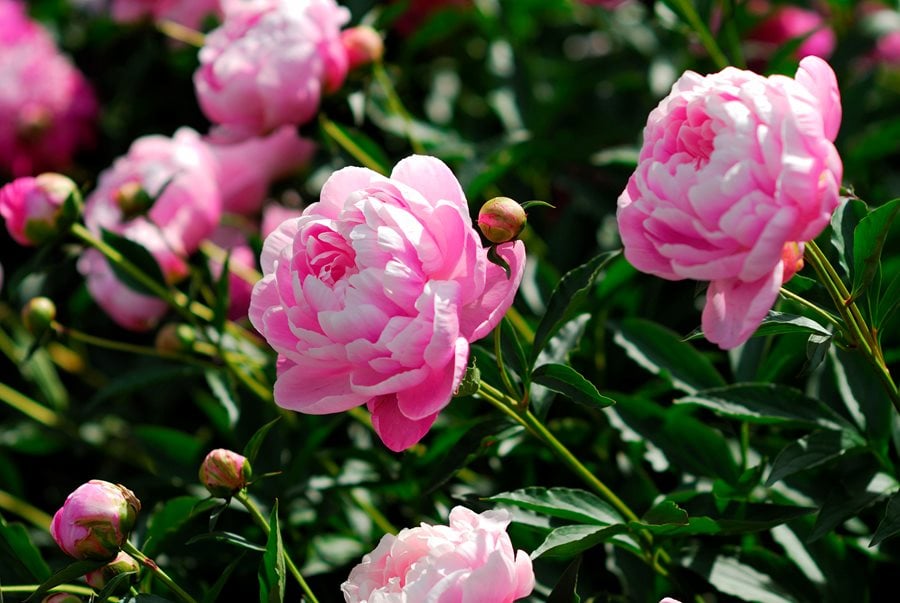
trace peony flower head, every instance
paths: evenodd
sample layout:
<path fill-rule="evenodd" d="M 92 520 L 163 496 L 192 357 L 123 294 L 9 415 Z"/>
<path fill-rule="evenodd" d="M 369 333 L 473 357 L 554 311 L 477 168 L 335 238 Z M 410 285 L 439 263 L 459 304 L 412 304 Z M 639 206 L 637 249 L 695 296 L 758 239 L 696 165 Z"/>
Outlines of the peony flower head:
<path fill-rule="evenodd" d="M 0 94 L 0 170 L 16 177 L 32 175 L 45 170 L 63 169 L 69 165 L 75 152 L 92 142 L 97 105 L 93 91 L 83 76 L 57 48 L 49 33 L 30 19 L 25 12 L 24 3 L 2 0 L 0 4 L 0 79 L 3 83 L 3 90 Z"/>
<path fill-rule="evenodd" d="M 101 567 L 85 574 L 85 580 L 89 586 L 99 591 L 103 589 L 112 579 L 121 574 L 128 573 L 133 573 L 136 575 L 140 570 L 140 565 L 131 555 L 121 550 L 112 561 Z"/>
<path fill-rule="evenodd" d="M 199 480 L 213 496 L 226 498 L 233 495 L 245 487 L 250 479 L 252 471 L 249 460 L 242 455 L 226 449 L 214 449 L 206 456 L 199 470 Z"/>
<path fill-rule="evenodd" d="M 193 78 L 200 106 L 211 121 L 221 125 L 226 134 L 235 139 L 268 133 L 279 126 L 305 124 L 317 113 L 321 94 L 335 91 L 342 85 L 349 67 L 347 53 L 341 41 L 341 29 L 350 19 L 349 11 L 332 0 L 256 0 L 227 5 L 224 23 L 208 35 L 199 55 L 200 65 Z"/>
<path fill-rule="evenodd" d="M 53 539 L 65 553 L 77 559 L 108 560 L 114 558 L 128 538 L 141 507 L 140 502 L 130 490 L 121 485 L 99 480 L 92 480 L 80 486 L 68 496 L 65 502 L 52 519 L 50 530 Z"/>
<path fill-rule="evenodd" d="M 450 513 L 449 526 L 422 524 L 418 527 L 403 529 L 396 536 L 388 534 L 383 537 L 374 551 L 364 556 L 361 563 L 355 567 L 341 587 L 346 603 L 403 603 L 417 601 L 432 601 L 436 603 L 508 603 L 528 596 L 534 588 L 534 576 L 530 557 L 523 550 L 515 551 L 506 531 L 511 516 L 504 510 L 492 510 L 479 514 L 458 505 Z"/>
<path fill-rule="evenodd" d="M 11 236 L 21 245 L 40 245 L 58 234 L 62 222 L 73 221 L 77 212 L 75 198 L 78 194 L 77 185 L 70 179 L 57 173 L 45 173 L 35 177 L 21 177 L 0 188 L 0 215 L 5 219 L 7 228 Z M 73 196 L 72 204 L 67 207 L 65 202 Z"/>
<path fill-rule="evenodd" d="M 794 79 L 783 76 L 764 77 L 730 67 L 706 77 L 687 71 L 648 118 L 638 164 L 618 202 L 618 223 L 627 259 L 638 269 L 670 280 L 691 279 L 710 281 L 702 323 L 705 336 L 724 349 L 735 347 L 750 337 L 775 302 L 780 286 L 796 272 L 803 244 L 822 232 L 839 202 L 842 163 L 833 143 L 841 121 L 840 99 L 835 76 L 828 64 L 814 56 L 803 59 Z"/>
<path fill-rule="evenodd" d="M 751 54 L 766 58 L 785 45 L 799 39 L 801 40 L 794 54 L 799 58 L 810 55 L 828 59 L 836 47 L 836 35 L 825 17 L 817 11 L 789 5 L 778 6 L 773 9 L 765 2 L 760 2 L 750 6 L 757 11 L 768 14 L 748 35 L 748 40 L 756 44 L 756 48 L 750 48 Z"/>
<path fill-rule="evenodd" d="M 433 157 L 413 156 L 399 162 L 388 179 L 368 169 L 350 167 L 335 172 L 323 186 L 320 201 L 306 208 L 300 218 L 287 220 L 265 240 L 261 260 L 264 278 L 254 286 L 249 319 L 279 355 L 274 397 L 279 406 L 311 414 L 340 412 L 365 403 L 369 409 L 376 432 L 391 450 L 404 450 L 421 439 L 450 400 L 466 370 L 470 343 L 488 334 L 510 306 L 524 270 L 524 246 L 518 241 L 497 246 L 498 254 L 512 267 L 509 280 L 501 267 L 491 263 L 469 216 L 467 201 L 456 178 L 445 164 Z"/>

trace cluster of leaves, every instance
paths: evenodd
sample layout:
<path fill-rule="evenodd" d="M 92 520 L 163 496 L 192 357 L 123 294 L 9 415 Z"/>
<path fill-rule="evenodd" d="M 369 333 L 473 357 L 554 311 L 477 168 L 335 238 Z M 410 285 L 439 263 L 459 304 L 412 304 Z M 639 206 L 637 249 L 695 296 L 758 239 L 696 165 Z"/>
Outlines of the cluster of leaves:
<path fill-rule="evenodd" d="M 496 338 L 477 344 L 472 355 L 483 380 L 530 402 L 533 413 L 637 515 L 631 518 L 598 496 L 522 426 L 470 394 L 456 398 L 420 445 L 398 456 L 385 449 L 358 415 L 309 416 L 283 413 L 244 387 L 228 367 L 132 355 L 63 338 L 38 346 L 17 317 L 21 303 L 39 293 L 57 300 L 60 323 L 130 344 L 153 345 L 153 336 L 124 333 L 96 310 L 74 268 L 74 253 L 64 247 L 32 254 L 0 239 L 8 279 L 0 303 L 0 389 L 24 393 L 47 412 L 23 414 L 18 406 L 0 405 L 0 586 L 40 583 L 68 563 L 40 527 L 74 487 L 94 477 L 124 484 L 145 504 L 133 541 L 150 557 L 161 558 L 173 579 L 212 602 L 226 589 L 230 600 L 297 598 L 277 552 L 287 548 L 320 598 L 333 601 L 350 568 L 387 530 L 443 520 L 453 504 L 514 510 L 513 542 L 534 555 L 538 584 L 532 601 L 618 600 L 655 601 L 664 595 L 772 602 L 886 599 L 898 559 L 900 424 L 878 375 L 825 318 L 785 298 L 751 341 L 734 353 L 724 353 L 694 336 L 699 319 L 694 283 L 662 281 L 636 272 L 616 251 L 615 201 L 633 167 L 645 116 L 682 70 L 714 71 L 674 2 L 635 2 L 613 13 L 566 0 L 492 0 L 475 2 L 471 10 L 439 12 L 406 38 L 390 28 L 398 6 L 366 0 L 345 1 L 356 21 L 366 19 L 388 32 L 384 80 L 364 71 L 323 105 L 324 119 L 306 132 L 321 144 L 307 175 L 278 185 L 314 200 L 324 177 L 340 166 L 365 161 L 385 169 L 417 147 L 452 164 L 474 209 L 495 194 L 550 201 L 556 209 L 535 208 L 524 235 L 530 263 L 516 303 L 517 323 L 505 320 Z M 819 241 L 880 341 L 888 367 L 900 360 L 896 313 L 900 292 L 896 202 L 884 202 L 897 187 L 898 123 L 896 73 L 856 68 L 872 41 L 852 20 L 852 3 L 831 0 L 831 11 L 845 28 L 833 63 L 843 90 L 845 120 L 837 145 L 845 160 L 845 181 L 872 204 L 849 198 Z M 197 49 L 170 43 L 150 26 L 125 27 L 83 15 L 63 0 L 30 3 L 96 85 L 104 108 L 100 144 L 77 168 L 87 183 L 142 133 L 170 133 L 181 124 L 206 129 L 189 86 Z M 195 477 L 204 454 L 215 446 L 241 450 L 251 441 L 256 472 L 278 474 L 253 484 L 250 495 L 268 509 L 269 538 L 241 510 L 209 501 Z M 232 347 L 223 328 L 223 289 L 199 272 L 189 293 L 219 293 L 210 339 Z M 833 303 L 807 268 L 790 282 L 790 290 L 828 309 Z M 718 33 L 723 40 L 739 39 L 753 24 L 739 9 Z M 771 71 L 791 71 L 796 63 L 786 51 L 771 60 Z M 695 2 L 702 18 L 738 2 Z M 108 240 L 140 264 L 140 252 Z M 266 360 L 266 353 L 244 346 L 240 351 Z"/>

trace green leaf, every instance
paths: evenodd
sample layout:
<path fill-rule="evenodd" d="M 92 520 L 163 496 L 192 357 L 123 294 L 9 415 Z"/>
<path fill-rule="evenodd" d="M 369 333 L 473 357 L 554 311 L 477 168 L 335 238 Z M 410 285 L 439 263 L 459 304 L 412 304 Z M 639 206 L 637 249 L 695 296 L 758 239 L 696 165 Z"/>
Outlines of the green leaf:
<path fill-rule="evenodd" d="M 845 351 L 831 348 L 829 354 L 837 388 L 846 406 L 856 423 L 864 429 L 872 445 L 886 447 L 890 434 L 890 428 L 894 411 L 890 401 L 871 365 L 863 359 L 862 355 L 849 350 Z"/>
<path fill-rule="evenodd" d="M 153 457 L 162 463 L 166 460 L 173 461 L 184 467 L 188 467 L 196 465 L 199 458 L 202 445 L 198 439 L 191 435 L 175 429 L 156 425 L 138 425 L 133 428 L 134 435 L 146 446 Z"/>
<path fill-rule="evenodd" d="M 813 320 L 807 317 L 774 311 L 770 311 L 755 332 L 754 337 L 780 334 L 797 333 L 808 333 L 831 337 L 832 335 L 828 328 Z"/>
<path fill-rule="evenodd" d="M 265 551 L 261 561 L 258 576 L 260 588 L 260 603 L 282 603 L 284 599 L 286 573 L 285 568 L 283 545 L 278 518 L 278 504 L 277 499 L 269 517 L 269 533 Z"/>
<path fill-rule="evenodd" d="M 756 603 L 796 603 L 797 599 L 783 587 L 775 581 L 773 577 L 741 561 L 735 557 L 719 554 L 712 560 L 709 555 L 700 555 L 697 559 L 686 564 L 712 584 L 715 588 L 723 593 L 731 595 L 745 601 L 752 601 Z"/>
<path fill-rule="evenodd" d="M 720 415 L 739 420 L 762 424 L 798 423 L 806 426 L 827 428 L 836 430 L 846 426 L 846 422 L 826 405 L 820 401 L 807 397 L 800 391 L 787 386 L 771 383 L 743 383 L 717 388 L 699 391 L 693 394 L 676 399 L 675 404 L 696 404 L 710 409 Z"/>
<path fill-rule="evenodd" d="M 5 567 L 15 571 L 20 575 L 23 581 L 32 581 L 41 582 L 47 579 L 51 574 L 50 568 L 43 559 L 37 547 L 32 543 L 25 527 L 19 523 L 6 523 L 0 516 L 0 559 Z"/>
<path fill-rule="evenodd" d="M 689 521 L 688 513 L 673 501 L 669 500 L 664 500 L 653 507 L 645 513 L 641 519 L 642 522 L 653 525 L 664 525 L 668 524 L 679 525 L 687 525 Z"/>
<path fill-rule="evenodd" d="M 72 563 L 58 571 L 41 583 L 37 589 L 28 597 L 25 599 L 25 603 L 40 600 L 43 595 L 50 589 L 58 585 L 69 582 L 77 581 L 85 574 L 95 570 L 105 565 L 109 561 L 80 560 Z"/>
<path fill-rule="evenodd" d="M 267 548 L 251 541 L 241 535 L 225 531 L 212 531 L 195 536 L 187 540 L 185 544 L 192 544 L 200 542 L 209 541 L 222 542 L 233 545 L 239 548 L 260 552 L 264 552 Z"/>
<path fill-rule="evenodd" d="M 679 337 L 676 333 L 651 321 L 642 319 L 625 319 L 620 325 L 614 337 L 614 341 L 625 350 L 627 355 L 645 369 L 670 381 L 675 388 L 691 393 L 701 390 L 725 386 L 726 382 L 716 370 L 709 359 Z"/>
<path fill-rule="evenodd" d="M 854 233 L 858 224 L 868 212 L 866 204 L 859 199 L 851 198 L 839 205 L 832 217 L 831 224 L 831 243 L 837 253 L 838 264 L 847 278 L 851 277 L 854 264 Z"/>
<path fill-rule="evenodd" d="M 889 499 L 886 507 L 884 516 L 878 526 L 869 544 L 870 547 L 876 546 L 886 539 L 894 536 L 900 532 L 900 490 L 891 495 Z"/>
<path fill-rule="evenodd" d="M 876 328 L 881 328 L 887 321 L 900 305 L 900 270 L 894 276 L 889 284 L 885 289 L 878 302 L 876 316 L 872 326 Z"/>
<path fill-rule="evenodd" d="M 182 496 L 167 500 L 157 509 L 150 516 L 144 542 L 143 552 L 151 557 L 156 555 L 160 547 L 168 536 L 176 532 L 183 526 L 194 518 L 204 513 L 218 504 L 217 500 L 209 499 L 202 499 L 191 496 Z"/>
<path fill-rule="evenodd" d="M 622 519 L 621 515 L 609 504 L 590 492 L 578 489 L 558 487 L 552 488 L 530 487 L 491 496 L 487 500 L 501 502 L 549 516 L 578 522 L 586 524 L 603 526 L 620 523 Z"/>
<path fill-rule="evenodd" d="M 608 526 L 586 525 L 567 525 L 552 530 L 541 545 L 531 554 L 531 558 L 535 559 L 541 556 L 563 558 L 573 557 L 615 536 L 627 532 L 627 527 L 622 524 Z"/>
<path fill-rule="evenodd" d="M 211 369 L 205 371 L 205 378 L 213 395 L 218 402 L 227 413 L 229 427 L 233 430 L 240 416 L 240 411 L 238 403 L 238 398 L 232 376 L 223 370 Z"/>
<path fill-rule="evenodd" d="M 230 270 L 231 252 L 230 248 L 227 252 L 221 267 L 221 272 L 215 284 L 215 302 L 213 308 L 213 317 L 212 324 L 216 332 L 220 334 L 224 332 L 224 326 L 227 319 L 228 310 L 230 302 Z"/>
<path fill-rule="evenodd" d="M 596 387 L 573 368 L 562 364 L 545 364 L 536 368 L 532 374 L 532 381 L 567 397 L 577 403 L 592 408 L 603 408 L 615 404 L 614 400 L 600 394 Z"/>
<path fill-rule="evenodd" d="M 569 564 L 556 585 L 546 599 L 546 603 L 580 603 L 581 599 L 577 592 L 578 573 L 581 566 L 582 557 L 578 556 Z"/>
<path fill-rule="evenodd" d="M 502 368 L 512 370 L 523 382 L 528 383 L 530 376 L 531 364 L 528 362 L 526 354 L 516 330 L 510 321 L 504 317 L 499 325 L 500 333 L 500 340 L 502 359 Z M 508 392 L 512 395 L 518 397 L 522 394 L 518 392 Z"/>
<path fill-rule="evenodd" d="M 333 141 L 358 162 L 368 168 L 385 175 L 389 174 L 391 162 L 379 145 L 370 138 L 358 130 L 337 123 L 327 118 L 324 114 L 320 112 L 319 121 L 324 139 Z"/>
<path fill-rule="evenodd" d="M 147 276 L 162 287 L 167 288 L 167 283 L 158 263 L 146 248 L 139 244 L 113 232 L 102 229 L 102 241 L 117 251 L 127 260 Z M 146 295 L 156 297 L 155 293 L 119 265 L 107 260 L 117 278 L 126 286 L 136 292 Z"/>
<path fill-rule="evenodd" d="M 119 601 L 121 603 L 174 603 L 170 600 L 156 595 L 141 593 L 133 596 L 127 596 Z"/>
<path fill-rule="evenodd" d="M 860 487 L 856 485 L 836 484 L 830 489 L 827 497 L 819 512 L 813 529 L 808 538 L 808 542 L 813 542 L 823 537 L 848 519 L 858 516 L 861 511 L 885 496 L 887 492 L 891 491 L 896 488 L 896 482 L 893 477 L 881 473 L 877 473 L 868 478 Z"/>
<path fill-rule="evenodd" d="M 572 311 L 586 295 L 594 281 L 607 265 L 619 255 L 620 251 L 612 251 L 599 254 L 584 264 L 571 270 L 562 278 L 549 299 L 546 311 L 536 329 L 532 350 L 532 362 L 536 358 L 548 341 L 564 322 L 569 319 Z"/>
<path fill-rule="evenodd" d="M 795 473 L 821 465 L 860 447 L 864 446 L 864 442 L 859 436 L 848 431 L 818 431 L 790 443 L 778 454 L 774 461 L 766 483 L 767 487 Z"/>
<path fill-rule="evenodd" d="M 219 600 L 219 596 L 223 588 L 234 571 L 244 560 L 245 554 L 243 552 L 228 564 L 219 576 L 216 581 L 204 594 L 201 603 L 214 603 Z"/>
<path fill-rule="evenodd" d="M 892 223 L 900 210 L 900 199 L 894 199 L 873 210 L 861 220 L 854 231 L 853 244 L 853 287 L 851 293 L 851 300 L 856 300 L 864 293 L 874 278 L 879 268 L 882 250 Z"/>
<path fill-rule="evenodd" d="M 257 456 L 263 442 L 271 428 L 281 419 L 278 417 L 265 424 L 256 431 L 244 448 L 242 455 L 248 459 L 252 467 L 255 462 Z"/>
<path fill-rule="evenodd" d="M 784 505 L 757 503 L 721 499 L 710 493 L 695 494 L 689 493 L 692 498 L 678 503 L 673 500 L 663 501 L 647 512 L 641 520 L 628 523 L 631 527 L 661 536 L 682 536 L 712 534 L 736 534 L 762 531 L 814 512 L 813 508 Z"/>
<path fill-rule="evenodd" d="M 128 586 L 133 580 L 136 581 L 139 571 L 131 571 L 117 574 L 110 579 L 103 587 L 97 595 L 96 603 L 105 603 L 111 597 L 117 594 L 128 590 Z"/>

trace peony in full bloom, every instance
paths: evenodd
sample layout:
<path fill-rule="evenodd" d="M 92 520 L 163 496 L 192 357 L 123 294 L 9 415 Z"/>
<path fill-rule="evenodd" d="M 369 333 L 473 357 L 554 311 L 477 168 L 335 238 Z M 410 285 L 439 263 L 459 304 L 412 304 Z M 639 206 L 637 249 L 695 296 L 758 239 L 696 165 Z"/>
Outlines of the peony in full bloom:
<path fill-rule="evenodd" d="M 60 548 L 67 554 L 77 559 L 112 560 L 127 540 L 141 507 L 140 502 L 130 490 L 121 485 L 99 480 L 91 480 L 80 486 L 67 497 L 63 505 L 54 515 L 50 527 L 51 536 Z"/>
<path fill-rule="evenodd" d="M 71 179 L 57 173 L 45 173 L 35 177 L 21 177 L 0 188 L 0 213 L 10 234 L 19 244 L 29 246 L 41 244 L 57 234 L 59 229 L 59 223 L 63 217 L 65 203 L 70 196 L 77 194 L 77 187 Z M 71 205 L 69 219 L 74 220 L 77 209 Z"/>
<path fill-rule="evenodd" d="M 221 125 L 225 134 L 235 140 L 267 133 L 280 126 L 304 124 L 316 115 L 322 94 L 336 91 L 342 84 L 349 68 L 348 56 L 341 39 L 341 28 L 350 20 L 350 12 L 332 0 L 255 0 L 247 2 L 227 4 L 224 23 L 208 35 L 199 55 L 200 65 L 193 78 L 200 106 L 211 121 Z"/>
<path fill-rule="evenodd" d="M 307 207 L 300 218 L 286 221 L 265 240 L 261 260 L 264 277 L 254 288 L 249 320 L 279 354 L 278 375 L 273 396 L 280 406 L 311 414 L 337 413 L 366 403 L 377 433 L 389 448 L 400 452 L 419 441 L 451 398 L 466 369 L 470 343 L 487 335 L 511 305 L 524 269 L 525 249 L 520 241 L 502 244 L 496 248 L 512 269 L 508 280 L 503 269 L 487 260 L 487 252 L 474 229 L 462 189 L 447 165 L 432 157 L 413 156 L 398 162 L 389 179 L 364 168 L 345 168 L 334 173 L 324 185 L 319 202 Z"/>
<path fill-rule="evenodd" d="M 217 180 L 217 163 L 207 146 L 193 130 L 182 128 L 172 137 L 146 136 L 135 141 L 128 152 L 100 175 L 97 188 L 87 197 L 85 205 L 85 224 L 98 237 L 105 228 L 144 246 L 157 261 L 166 280 L 173 283 L 184 277 L 188 271 L 186 259 L 217 226 L 222 212 L 222 202 Z M 79 260 L 78 270 L 86 276 L 88 289 L 95 300 L 121 326 L 134 330 L 145 330 L 153 326 L 167 307 L 159 300 L 130 289 L 116 277 L 106 261 L 97 250 L 87 250 Z"/>
<path fill-rule="evenodd" d="M 355 567 L 341 587 L 346 603 L 402 603 L 424 601 L 436 603 L 508 603 L 528 596 L 533 591 L 534 581 L 531 559 L 524 551 L 514 551 L 506 529 L 510 521 L 510 514 L 504 510 L 492 510 L 479 514 L 458 505 L 450 513 L 449 526 L 422 524 L 418 527 L 402 529 L 396 536 L 388 534 L 383 537 L 374 551 L 364 556 L 361 563 Z"/>
<path fill-rule="evenodd" d="M 112 0 L 111 15 L 116 21 L 125 22 L 132 22 L 144 19 L 151 19 L 155 21 L 170 20 L 193 29 L 200 29 L 206 19 L 210 17 L 221 17 L 220 0 Z"/>
<path fill-rule="evenodd" d="M 618 223 L 627 259 L 638 269 L 670 280 L 693 279 L 710 281 L 701 323 L 705 336 L 725 350 L 747 341 L 775 302 L 780 287 L 801 265 L 803 243 L 816 237 L 827 224 L 838 203 L 843 164 L 833 144 L 842 115 L 837 81 L 829 65 L 817 57 L 804 57 L 794 79 L 775 75 L 767 78 L 731 67 L 706 77 L 687 71 L 649 116 L 637 168 L 618 200 Z"/>
<path fill-rule="evenodd" d="M 0 82 L 4 82 L 0 89 L 0 172 L 9 173 L 15 177 L 33 175 L 43 171 L 64 169 L 69 165 L 75 152 L 92 142 L 97 105 L 93 91 L 86 80 L 69 59 L 60 53 L 49 33 L 27 16 L 23 3 L 12 0 L 0 0 Z"/>

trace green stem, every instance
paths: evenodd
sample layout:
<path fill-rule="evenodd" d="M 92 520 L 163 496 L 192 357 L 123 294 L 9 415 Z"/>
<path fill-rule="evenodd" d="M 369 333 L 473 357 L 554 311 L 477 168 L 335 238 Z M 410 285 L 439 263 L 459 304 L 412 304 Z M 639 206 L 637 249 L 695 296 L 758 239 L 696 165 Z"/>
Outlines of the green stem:
<path fill-rule="evenodd" d="M 842 325 L 840 321 L 830 313 L 821 308 L 817 305 L 794 293 L 783 287 L 779 290 L 781 295 L 806 307 L 815 312 L 815 313 L 840 330 L 842 329 Z"/>
<path fill-rule="evenodd" d="M 365 166 L 383 175 L 387 175 L 389 170 L 370 154 L 353 140 L 349 136 L 323 113 L 319 113 L 319 124 L 326 134 L 349 154 Z"/>
<path fill-rule="evenodd" d="M 835 269 L 814 240 L 806 243 L 804 256 L 807 262 L 812 265 L 822 284 L 832 299 L 839 314 L 843 321 L 843 332 L 848 341 L 858 349 L 875 370 L 895 409 L 900 413 L 900 394 L 885 363 L 882 351 L 873 331 L 868 325 L 857 305 Z"/>
<path fill-rule="evenodd" d="M 413 121 L 411 115 L 405 107 L 395 89 L 392 80 L 388 75 L 381 60 L 373 63 L 373 74 L 385 93 L 389 105 L 394 113 L 398 115 L 404 122 L 407 139 L 415 153 L 420 154 L 425 154 L 425 149 L 413 132 Z"/>
<path fill-rule="evenodd" d="M 157 22 L 156 27 L 160 32 L 174 40 L 182 42 L 195 47 L 200 48 L 204 45 L 205 37 L 203 33 L 170 20 L 165 19 Z"/>
<path fill-rule="evenodd" d="M 265 518 L 259 509 L 248 496 L 245 490 L 241 490 L 234 496 L 248 511 L 254 520 L 268 537 L 271 530 L 268 520 Z M 317 599 L 308 585 L 285 548 L 282 551 L 285 564 L 298 583 L 305 594 L 311 603 L 318 603 Z"/>
<path fill-rule="evenodd" d="M 729 66 L 730 62 L 717 43 L 706 23 L 704 23 L 696 9 L 693 2 L 689 0 L 671 0 L 671 3 L 676 6 L 684 18 L 697 35 L 712 59 L 720 69 Z"/>
<path fill-rule="evenodd" d="M 198 603 L 195 599 L 183 589 L 161 568 L 151 559 L 145 555 L 133 545 L 130 541 L 126 541 L 123 547 L 123 551 L 127 553 L 146 567 L 178 597 L 183 603 Z"/>
<path fill-rule="evenodd" d="M 83 585 L 71 584 L 60 584 L 45 591 L 50 594 L 61 592 L 90 597 L 95 597 L 97 593 L 94 589 Z M 29 594 L 38 590 L 41 585 L 37 584 L 29 585 L 18 585 L 0 586 L 0 593 L 13 594 Z M 110 600 L 119 600 L 110 596 Z"/>
<path fill-rule="evenodd" d="M 503 359 L 501 339 L 502 328 L 499 324 L 494 330 L 494 348 L 496 359 L 503 384 L 506 388 L 510 395 L 518 396 L 519 395 L 510 378 L 506 369 Z"/>
<path fill-rule="evenodd" d="M 61 429 L 69 433 L 76 432 L 75 427 L 59 414 L 35 401 L 21 393 L 0 382 L 0 400 L 15 409 L 41 424 L 47 427 Z"/>

